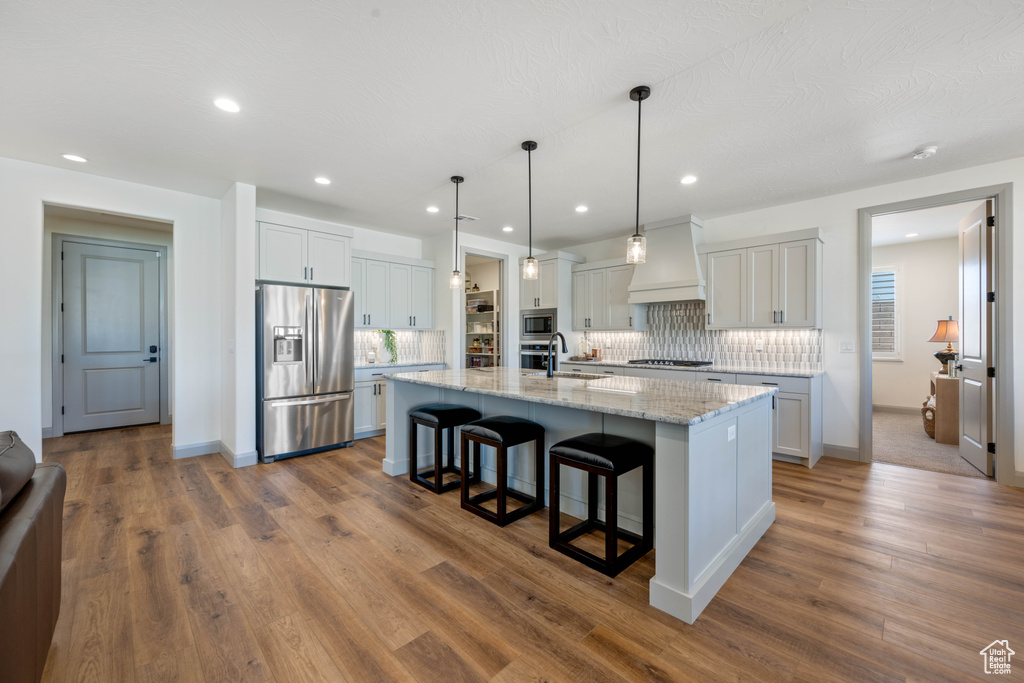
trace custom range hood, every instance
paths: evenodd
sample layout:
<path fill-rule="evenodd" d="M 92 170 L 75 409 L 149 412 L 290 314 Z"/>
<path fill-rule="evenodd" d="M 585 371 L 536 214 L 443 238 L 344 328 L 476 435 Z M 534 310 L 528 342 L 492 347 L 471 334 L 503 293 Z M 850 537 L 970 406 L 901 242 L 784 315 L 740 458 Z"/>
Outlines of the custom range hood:
<path fill-rule="evenodd" d="M 636 265 L 629 289 L 628 304 L 644 304 L 683 301 L 705 300 L 705 281 L 696 250 L 697 245 L 703 243 L 703 225 L 698 217 L 688 215 L 645 225 L 645 234 L 647 242 L 646 261 Z"/>

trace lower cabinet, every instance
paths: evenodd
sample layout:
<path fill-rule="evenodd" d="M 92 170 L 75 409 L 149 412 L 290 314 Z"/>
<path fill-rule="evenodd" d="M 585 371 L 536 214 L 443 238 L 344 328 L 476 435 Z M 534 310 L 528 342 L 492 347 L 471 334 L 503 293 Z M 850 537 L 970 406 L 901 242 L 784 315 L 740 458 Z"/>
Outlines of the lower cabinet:
<path fill-rule="evenodd" d="M 355 427 L 354 425 L 355 438 L 363 438 L 379 434 L 386 426 L 386 405 L 385 401 L 386 381 L 381 379 L 371 381 L 361 381 L 355 383 L 354 397 L 355 401 L 354 412 Z"/>
<path fill-rule="evenodd" d="M 821 403 L 821 377 L 804 378 L 780 376 L 737 375 L 737 383 L 754 386 L 771 386 L 779 389 L 774 398 L 772 418 L 772 449 L 775 459 L 813 466 L 821 456 L 823 449 Z"/>

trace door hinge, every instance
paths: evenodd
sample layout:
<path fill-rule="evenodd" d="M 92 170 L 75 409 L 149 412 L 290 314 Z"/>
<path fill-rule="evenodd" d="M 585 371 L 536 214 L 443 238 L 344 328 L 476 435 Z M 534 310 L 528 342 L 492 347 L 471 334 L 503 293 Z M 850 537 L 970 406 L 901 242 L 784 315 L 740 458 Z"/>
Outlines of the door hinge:
<path fill-rule="evenodd" d="M 63 312 L 64 312 L 64 305 L 62 302 L 61 305 L 60 311 Z"/>
<path fill-rule="evenodd" d="M 64 253 L 62 250 L 61 255 L 61 259 L 63 262 L 64 258 Z"/>
<path fill-rule="evenodd" d="M 990 215 L 987 219 L 987 226 L 990 227 L 994 227 L 995 225 L 995 217 Z"/>
<path fill-rule="evenodd" d="M 65 355 L 61 354 L 61 363 L 64 363 L 64 356 Z"/>
<path fill-rule="evenodd" d="M 987 372 L 987 376 L 991 378 L 995 378 L 996 374 L 995 367 L 988 367 Z"/>
<path fill-rule="evenodd" d="M 64 410 L 64 406 L 62 406 L 61 410 L 61 414 L 63 415 L 65 414 Z"/>
<path fill-rule="evenodd" d="M 996 297 L 994 290 L 993 292 L 988 292 L 987 295 L 987 302 L 991 303 L 995 303 Z"/>
<path fill-rule="evenodd" d="M 995 454 L 996 452 L 995 447 L 996 449 L 996 445 L 993 441 L 988 443 L 988 447 L 987 449 L 989 454 Z"/>

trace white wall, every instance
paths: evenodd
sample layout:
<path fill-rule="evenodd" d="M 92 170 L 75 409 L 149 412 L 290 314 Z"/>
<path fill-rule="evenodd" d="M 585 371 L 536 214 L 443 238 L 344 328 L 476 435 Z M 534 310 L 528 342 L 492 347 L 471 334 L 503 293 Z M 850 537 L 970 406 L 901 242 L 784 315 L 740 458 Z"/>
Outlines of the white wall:
<path fill-rule="evenodd" d="M 919 242 L 913 242 L 877 247 L 872 250 L 872 265 L 899 268 L 898 294 L 901 361 L 876 361 L 872 363 L 873 381 L 872 401 L 874 405 L 919 409 L 928 395 L 930 373 L 939 370 L 940 366 L 933 354 L 946 347 L 928 340 L 935 332 L 937 319 L 958 318 L 958 290 L 959 250 L 957 237 Z"/>
<path fill-rule="evenodd" d="M 5 257 L 0 273 L 0 315 L 8 331 L 0 337 L 0 372 L 5 388 L 0 394 L 0 428 L 17 430 L 37 457 L 41 457 L 43 350 L 42 292 L 44 259 L 51 258 L 43 250 L 43 202 L 156 219 L 173 223 L 175 326 L 173 342 L 177 361 L 174 368 L 174 444 L 186 445 L 217 441 L 220 433 L 220 281 L 218 273 L 220 257 L 220 202 L 214 199 L 0 157 L 0 251 Z"/>
<path fill-rule="evenodd" d="M 482 290 L 492 290 L 500 288 L 500 263 L 498 260 L 467 256 L 466 275 L 472 277 L 472 281 L 467 281 L 467 286 L 476 285 Z"/>
<path fill-rule="evenodd" d="M 169 348 L 164 350 L 163 356 L 170 364 L 171 385 L 169 389 L 169 395 L 173 409 L 173 333 L 174 329 L 173 270 L 173 235 L 170 229 L 162 230 L 110 225 L 105 223 L 53 216 L 44 218 L 42 279 L 41 384 L 41 423 L 44 430 L 53 427 L 53 368 L 51 362 L 53 347 L 52 251 L 53 233 L 139 243 L 167 247 L 168 259 L 166 266 L 168 270 L 167 297 Z"/>

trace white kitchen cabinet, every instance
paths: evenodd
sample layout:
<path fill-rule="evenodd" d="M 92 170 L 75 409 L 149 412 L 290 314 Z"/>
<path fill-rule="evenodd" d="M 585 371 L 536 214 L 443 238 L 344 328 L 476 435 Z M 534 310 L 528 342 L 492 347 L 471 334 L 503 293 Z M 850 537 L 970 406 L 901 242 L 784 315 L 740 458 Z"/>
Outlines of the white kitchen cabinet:
<path fill-rule="evenodd" d="M 376 389 L 377 381 L 361 381 L 354 384 L 354 431 L 357 437 L 362 433 L 375 430 L 377 422 Z"/>
<path fill-rule="evenodd" d="M 357 257 L 352 259 L 352 286 L 356 304 L 355 327 L 373 329 L 433 329 L 433 298 L 434 268 Z"/>
<path fill-rule="evenodd" d="M 572 281 L 572 330 L 577 331 L 591 330 L 598 331 L 622 330 L 626 331 L 643 329 L 643 308 L 628 303 L 629 287 L 634 267 L 630 265 L 601 266 L 595 263 L 573 266 Z"/>
<path fill-rule="evenodd" d="M 770 386 L 779 389 L 773 400 L 772 425 L 772 449 L 775 459 L 802 464 L 812 468 L 822 454 L 821 376 L 806 378 L 766 375 L 738 375 L 738 383 L 754 386 Z"/>
<path fill-rule="evenodd" d="M 350 286 L 351 280 L 350 266 L 351 256 L 350 251 L 351 237 L 264 222 L 259 222 L 259 278 L 263 280 L 322 286 Z"/>
<path fill-rule="evenodd" d="M 706 323 L 707 329 L 723 329 L 747 327 L 746 303 L 747 299 L 747 270 L 746 266 L 747 254 L 746 248 L 708 253 L 707 266 L 706 310 L 707 314 Z"/>
<path fill-rule="evenodd" d="M 750 244 L 752 239 L 701 247 L 706 255 L 707 284 L 706 321 L 707 329 L 723 329 L 820 328 L 822 323 L 821 285 L 821 239 L 814 237 L 754 244 L 740 248 L 727 248 L 741 244 Z M 818 231 L 801 231 L 787 235 L 796 236 L 816 235 Z"/>
<path fill-rule="evenodd" d="M 539 261 L 538 276 L 537 280 L 528 280 L 522 279 L 520 265 L 520 309 L 525 310 L 540 308 L 556 308 L 558 304 L 558 263 L 556 259 Z"/>
<path fill-rule="evenodd" d="M 411 266 L 397 263 L 388 263 L 388 284 L 387 289 L 388 311 L 388 328 L 393 329 L 403 329 L 412 327 L 411 291 L 412 285 Z"/>
<path fill-rule="evenodd" d="M 596 365 L 595 363 L 569 363 L 560 363 L 559 368 L 560 371 L 614 376 L 627 374 L 627 369 L 622 367 Z"/>
<path fill-rule="evenodd" d="M 633 277 L 634 266 L 628 265 L 611 267 L 606 270 L 606 290 L 608 313 L 607 330 L 632 330 L 634 325 L 635 306 L 628 303 L 629 295 L 629 285 Z"/>
<path fill-rule="evenodd" d="M 625 376 L 682 381 L 695 381 L 697 373 L 693 371 L 663 368 L 631 367 L 625 368 Z"/>

